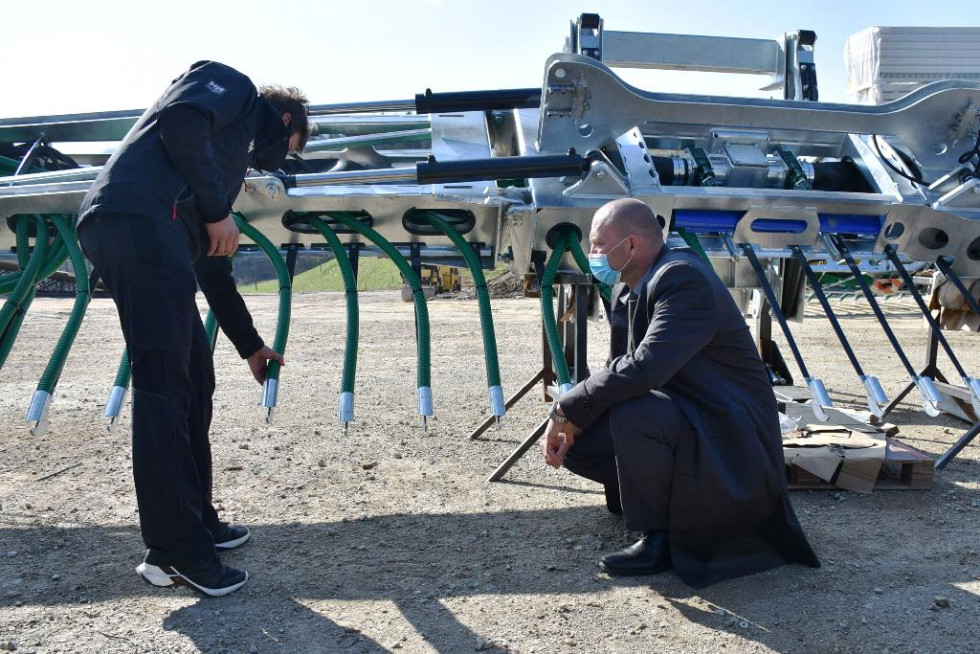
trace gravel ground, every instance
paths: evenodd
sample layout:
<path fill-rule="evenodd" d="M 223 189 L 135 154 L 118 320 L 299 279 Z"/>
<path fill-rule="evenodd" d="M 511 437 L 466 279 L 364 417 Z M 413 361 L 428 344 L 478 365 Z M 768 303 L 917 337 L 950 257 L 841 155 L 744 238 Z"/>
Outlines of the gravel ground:
<path fill-rule="evenodd" d="M 108 434 L 101 413 L 122 343 L 110 301 L 94 300 L 62 377 L 46 435 L 31 436 L 22 413 L 70 309 L 70 299 L 38 299 L 0 380 L 0 649 L 33 652 L 473 652 L 980 652 L 980 448 L 971 445 L 937 478 L 934 491 L 883 491 L 867 496 L 831 491 L 794 492 L 796 510 L 825 567 L 815 570 L 792 566 L 694 591 L 671 573 L 644 579 L 613 579 L 599 573 L 593 562 L 625 543 L 621 521 L 606 512 L 600 489 L 565 472 L 548 470 L 533 449 L 499 485 L 484 480 L 546 413 L 539 388 L 532 392 L 478 442 L 466 439 L 487 411 L 477 305 L 466 301 L 431 302 L 434 416 L 425 432 L 415 412 L 413 310 L 394 292 L 361 294 L 361 341 L 355 422 L 346 437 L 335 419 L 343 346 L 344 302 L 342 293 L 297 296 L 278 408 L 271 426 L 263 422 L 259 389 L 226 340 L 219 340 L 213 438 L 216 503 L 225 518 L 251 526 L 253 542 L 224 558 L 254 576 L 242 590 L 223 599 L 202 599 L 186 589 L 152 589 L 132 571 L 142 555 L 130 469 L 128 406 L 117 429 Z M 493 304 L 506 395 L 534 376 L 541 358 L 537 300 L 501 298 Z M 809 320 L 795 329 L 814 374 L 821 375 L 837 402 L 861 407 L 863 392 L 817 305 L 808 305 Z M 893 397 L 905 384 L 904 372 L 865 305 L 839 301 L 844 325 L 865 365 Z M 936 456 L 960 436 L 965 425 L 951 418 L 930 419 L 909 403 L 890 415 L 907 443 Z M 927 333 L 910 303 L 892 301 L 887 305 L 900 339 L 919 362 Z M 948 334 L 969 372 L 980 372 L 977 334 Z M 275 297 L 249 297 L 261 331 L 272 340 Z M 597 323 L 589 335 L 593 366 L 604 359 L 608 330 Z"/>

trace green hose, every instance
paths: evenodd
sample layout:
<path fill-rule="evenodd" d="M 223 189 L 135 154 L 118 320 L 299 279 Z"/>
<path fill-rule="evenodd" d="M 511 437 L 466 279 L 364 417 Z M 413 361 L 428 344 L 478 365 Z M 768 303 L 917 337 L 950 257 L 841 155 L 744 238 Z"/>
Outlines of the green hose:
<path fill-rule="evenodd" d="M 114 381 L 114 387 L 120 387 L 127 390 L 130 382 L 131 368 L 128 354 L 128 350 L 124 348 L 117 368 L 117 372 Z"/>
<path fill-rule="evenodd" d="M 558 334 L 558 329 L 553 304 L 553 286 L 560 262 L 568 247 L 568 241 L 575 238 L 567 231 L 561 231 L 558 236 L 542 277 L 540 287 L 540 298 L 543 323 L 561 394 L 565 392 L 571 387 L 570 375 L 562 346 Z"/>
<path fill-rule="evenodd" d="M 0 173 L 4 173 L 6 175 L 11 175 L 16 171 L 19 166 L 19 161 L 4 156 L 0 156 Z"/>
<path fill-rule="evenodd" d="M 353 395 L 356 372 L 359 324 L 359 310 L 355 275 L 345 248 L 333 230 L 319 217 L 311 217 L 308 222 L 322 234 L 330 246 L 337 261 L 344 282 L 345 290 L 347 316 L 344 360 L 340 401 L 339 418 L 345 425 L 353 420 Z"/>
<path fill-rule="evenodd" d="M 47 248 L 47 257 L 42 263 L 39 271 L 35 278 L 35 283 L 45 279 L 62 266 L 68 255 L 67 249 L 60 234 L 56 234 L 52 242 Z M 23 272 L 23 264 L 20 270 L 4 274 L 0 278 L 0 294 L 10 294 L 19 282 Z M 34 220 L 52 217 L 44 216 L 36 215 Z"/>
<path fill-rule="evenodd" d="M 576 263 L 584 274 L 592 275 L 587 256 L 581 246 L 580 240 L 571 232 L 569 232 L 568 241 L 568 247 Z M 605 284 L 598 282 L 598 286 L 599 292 L 602 298 L 609 302 L 611 297 L 611 288 Z"/>
<path fill-rule="evenodd" d="M 49 402 L 64 366 L 69 351 L 75 339 L 91 297 L 89 281 L 86 271 L 85 259 L 79 246 L 71 220 L 63 215 L 51 216 L 52 222 L 66 245 L 76 280 L 76 296 L 71 314 L 53 353 L 52 357 L 41 377 L 27 413 L 27 420 L 36 424 L 31 433 L 39 434 L 43 431 L 46 421 L 46 412 Z"/>
<path fill-rule="evenodd" d="M 76 297 L 69 319 L 56 346 L 50 362 L 42 375 L 38 385 L 38 390 L 52 392 L 58 381 L 67 356 L 79 329 L 91 297 L 89 279 L 86 273 L 85 259 L 80 248 L 72 224 L 63 216 L 53 216 L 51 220 L 67 247 L 76 280 Z"/>
<path fill-rule="evenodd" d="M 479 308 L 482 331 L 487 381 L 491 411 L 491 415 L 498 417 L 505 415 L 505 408 L 500 377 L 496 339 L 487 284 L 480 261 L 473 249 L 465 240 L 460 233 L 438 214 L 433 212 L 422 212 L 425 219 L 446 234 L 464 257 L 473 277 Z"/>
<path fill-rule="evenodd" d="M 35 284 L 29 291 L 27 296 L 21 304 L 21 309 L 12 319 L 9 326 L 8 331 L 11 336 L 9 339 L 4 339 L 0 345 L 0 368 L 2 368 L 19 332 L 29 307 L 35 298 L 37 288 Z"/>
<path fill-rule="evenodd" d="M 430 343 L 429 320 L 426 303 L 420 280 L 411 266 L 395 247 L 375 231 L 348 213 L 340 212 L 330 212 L 331 217 L 374 243 L 386 253 L 399 269 L 412 288 L 417 326 L 417 349 L 418 365 L 417 380 L 419 411 L 424 423 L 427 416 L 432 415 L 432 403 L 430 381 Z"/>
<path fill-rule="evenodd" d="M 673 229 L 678 233 L 688 246 L 695 250 L 705 261 L 710 261 L 698 238 L 695 234 L 689 232 L 685 229 L 681 227 L 676 227 Z"/>
<path fill-rule="evenodd" d="M 216 346 L 218 331 L 218 324 L 217 319 L 213 311 L 209 308 L 208 312 L 205 319 L 204 324 L 205 331 L 210 349 L 213 352 Z"/>
<path fill-rule="evenodd" d="M 277 319 L 277 325 L 272 349 L 280 354 L 284 354 L 288 335 L 291 312 L 291 282 L 287 267 L 278 249 L 260 232 L 253 227 L 238 213 L 232 214 L 239 229 L 243 234 L 257 244 L 265 253 L 275 269 L 279 285 L 279 307 Z M 269 361 L 266 378 L 278 379 L 281 365 L 275 361 Z"/>
<path fill-rule="evenodd" d="M 128 350 L 124 348 L 118 366 L 112 389 L 104 411 L 104 416 L 109 419 L 108 428 L 111 432 L 115 421 L 118 417 L 130 382 L 131 372 Z M 210 348 L 213 352 L 217 336 L 217 320 L 210 308 L 205 321 L 205 330 Z"/>
<path fill-rule="evenodd" d="M 16 231 L 18 261 L 22 272 L 18 277 L 16 284 L 0 311 L 0 367 L 1 369 L 12 347 L 26 312 L 34 296 L 34 290 L 42 264 L 46 260 L 48 248 L 47 225 L 42 217 L 34 216 L 37 237 L 34 252 L 29 254 L 29 241 L 28 216 L 22 216 L 18 221 Z"/>
<path fill-rule="evenodd" d="M 285 349 L 289 328 L 291 308 L 291 289 L 292 281 L 285 263 L 279 251 L 266 237 L 253 227 L 239 213 L 233 213 L 234 220 L 240 231 L 259 246 L 265 253 L 275 268 L 279 284 L 279 303 L 276 330 L 272 349 L 281 355 L 285 354 Z M 267 367 L 263 395 L 262 406 L 267 407 L 267 420 L 271 419 L 271 413 L 276 404 L 279 377 L 281 366 L 277 361 L 270 360 Z"/>

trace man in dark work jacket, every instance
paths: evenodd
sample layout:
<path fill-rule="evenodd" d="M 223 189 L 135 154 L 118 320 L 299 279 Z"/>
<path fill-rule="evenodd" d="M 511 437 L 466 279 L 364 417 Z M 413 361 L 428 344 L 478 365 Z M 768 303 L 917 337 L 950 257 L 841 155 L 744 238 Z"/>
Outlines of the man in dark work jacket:
<path fill-rule="evenodd" d="M 81 245 L 99 273 L 117 306 L 132 369 L 133 401 L 133 469 L 142 535 L 148 550 L 136 572 L 156 586 L 186 584 L 209 596 L 231 593 L 247 581 L 248 573 L 222 564 L 216 552 L 244 545 L 250 534 L 246 527 L 221 523 L 211 502 L 212 470 L 209 438 L 214 380 L 212 356 L 195 300 L 196 286 L 200 286 L 221 327 L 261 385 L 268 361 L 284 359 L 262 342 L 232 278 L 230 256 L 238 248 L 239 232 L 230 213 L 249 166 L 273 171 L 283 163 L 288 152 L 301 150 L 309 135 L 306 100 L 295 88 L 263 87 L 261 95 L 248 77 L 218 62 L 201 61 L 177 78 L 131 129 L 102 170 L 81 205 L 78 228 Z"/>
<path fill-rule="evenodd" d="M 590 264 L 597 279 L 614 285 L 611 302 L 611 355 L 607 365 L 558 399 L 542 445 L 547 462 L 606 485 L 609 510 L 623 512 L 626 528 L 644 534 L 636 544 L 601 559 L 600 566 L 612 575 L 647 575 L 674 568 L 685 582 L 695 588 L 791 562 L 819 566 L 792 509 L 787 492 L 778 415 L 773 391 L 747 326 L 732 297 L 710 266 L 690 250 L 667 248 L 654 213 L 640 200 L 624 199 L 609 203 L 598 210 L 592 222 Z"/>

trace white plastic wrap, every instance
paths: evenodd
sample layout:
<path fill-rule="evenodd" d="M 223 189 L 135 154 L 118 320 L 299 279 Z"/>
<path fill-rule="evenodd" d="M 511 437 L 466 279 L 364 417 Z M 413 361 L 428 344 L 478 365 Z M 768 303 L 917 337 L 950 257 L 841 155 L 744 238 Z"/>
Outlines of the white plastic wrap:
<path fill-rule="evenodd" d="M 895 100 L 928 83 L 947 79 L 980 80 L 980 27 L 890 27 L 872 26 L 850 36 L 845 43 L 844 53 L 848 91 L 855 102 L 866 104 L 878 104 Z"/>
<path fill-rule="evenodd" d="M 802 422 L 802 418 L 792 418 L 781 412 L 780 411 L 779 416 L 781 431 L 782 435 L 796 431 L 800 428 Z"/>

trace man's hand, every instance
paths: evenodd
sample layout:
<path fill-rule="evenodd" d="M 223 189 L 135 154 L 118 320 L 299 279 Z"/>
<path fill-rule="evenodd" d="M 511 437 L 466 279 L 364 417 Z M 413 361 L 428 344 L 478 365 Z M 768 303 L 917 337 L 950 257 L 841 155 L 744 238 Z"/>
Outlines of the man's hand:
<path fill-rule="evenodd" d="M 247 362 L 251 371 L 253 376 L 260 385 L 264 384 L 266 376 L 267 362 L 271 360 L 277 361 L 280 365 L 285 366 L 285 361 L 282 355 L 276 352 L 267 346 L 266 345 L 247 358 Z"/>
<path fill-rule="evenodd" d="M 212 223 L 205 223 L 210 245 L 207 256 L 229 256 L 235 253 L 239 244 L 240 232 L 231 215 L 220 221 Z"/>
<path fill-rule="evenodd" d="M 570 422 L 563 424 L 559 424 L 553 420 L 549 420 L 542 442 L 542 452 L 546 463 L 554 468 L 558 468 L 562 466 L 568 451 L 575 441 L 575 437 L 580 434 L 582 430 Z"/>

